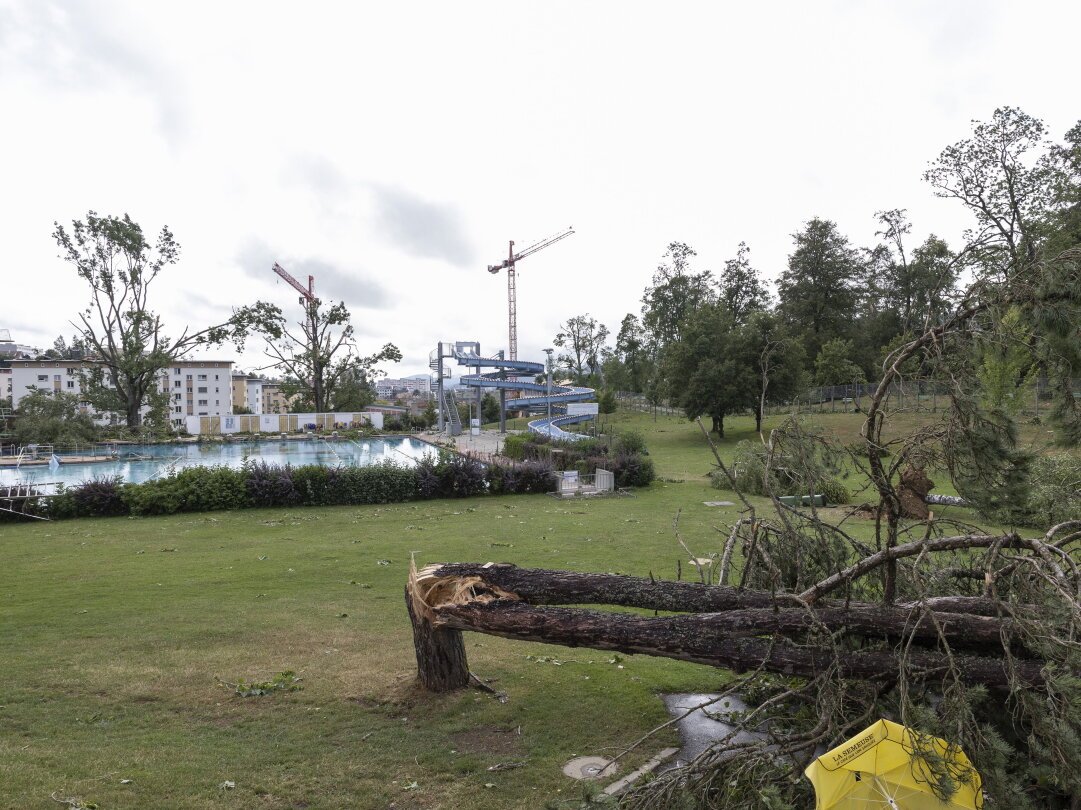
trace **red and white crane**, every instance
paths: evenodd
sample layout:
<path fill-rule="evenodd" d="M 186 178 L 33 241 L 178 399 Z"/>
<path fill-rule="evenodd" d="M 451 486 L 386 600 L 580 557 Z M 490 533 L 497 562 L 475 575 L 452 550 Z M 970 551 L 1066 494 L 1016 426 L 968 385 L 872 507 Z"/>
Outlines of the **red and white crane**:
<path fill-rule="evenodd" d="M 308 287 L 306 288 L 294 277 L 276 262 L 272 268 L 274 272 L 297 290 L 309 304 L 318 303 L 314 293 L 314 276 L 308 275 Z"/>
<path fill-rule="evenodd" d="M 508 258 L 497 264 L 488 266 L 488 271 L 494 275 L 502 269 L 507 269 L 508 289 L 509 359 L 517 360 L 516 292 L 516 263 L 520 260 L 567 237 L 575 232 L 572 227 L 533 244 L 517 253 L 514 252 L 514 241 L 509 241 Z"/>

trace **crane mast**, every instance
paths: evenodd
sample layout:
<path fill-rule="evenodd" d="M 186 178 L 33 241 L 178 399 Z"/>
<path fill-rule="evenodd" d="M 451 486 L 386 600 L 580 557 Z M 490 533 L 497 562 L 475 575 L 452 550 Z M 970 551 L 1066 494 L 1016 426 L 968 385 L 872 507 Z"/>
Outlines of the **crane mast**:
<path fill-rule="evenodd" d="M 516 287 L 516 263 L 520 260 L 565 238 L 575 232 L 572 227 L 543 239 L 516 253 L 514 251 L 515 241 L 509 241 L 508 258 L 495 265 L 487 265 L 488 272 L 495 274 L 506 268 L 508 284 L 508 351 L 509 359 L 517 360 Z"/>

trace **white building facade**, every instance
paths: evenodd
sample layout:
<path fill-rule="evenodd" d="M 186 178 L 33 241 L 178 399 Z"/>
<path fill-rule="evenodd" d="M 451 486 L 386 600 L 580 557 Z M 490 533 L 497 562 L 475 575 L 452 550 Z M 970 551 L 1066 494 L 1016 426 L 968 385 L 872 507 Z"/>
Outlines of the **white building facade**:
<path fill-rule="evenodd" d="M 414 391 L 419 392 L 420 395 L 427 397 L 431 395 L 431 380 L 426 376 L 414 378 L 382 378 L 376 381 L 376 393 L 379 398 L 388 399 L 398 395 L 412 396 Z"/>
<path fill-rule="evenodd" d="M 216 416 L 232 414 L 232 361 L 200 361 L 188 360 L 179 362 L 161 372 L 160 390 L 167 395 L 169 418 L 174 425 L 183 428 L 187 416 Z M 11 365 L 11 394 L 13 407 L 18 408 L 20 400 L 34 388 L 66 393 L 81 397 L 83 393 L 83 376 L 101 364 L 93 361 L 51 360 L 12 360 Z M 81 407 L 98 422 L 104 424 L 111 420 L 98 414 L 87 403 Z"/>

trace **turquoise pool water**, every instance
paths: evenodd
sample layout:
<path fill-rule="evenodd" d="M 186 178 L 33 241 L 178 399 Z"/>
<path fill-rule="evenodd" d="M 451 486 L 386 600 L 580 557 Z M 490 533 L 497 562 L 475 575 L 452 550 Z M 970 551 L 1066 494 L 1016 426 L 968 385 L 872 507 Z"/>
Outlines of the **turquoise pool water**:
<path fill-rule="evenodd" d="M 206 444 L 128 445 L 121 446 L 119 459 L 105 462 L 83 463 L 65 463 L 61 454 L 59 465 L 46 466 L 0 467 L 0 486 L 18 483 L 62 483 L 69 486 L 97 477 L 120 475 L 126 482 L 139 483 L 190 466 L 225 466 L 238 468 L 248 459 L 275 464 L 339 466 L 367 466 L 386 461 L 409 465 L 436 451 L 432 445 L 407 437 L 350 441 L 301 440 L 293 441 L 268 441 Z"/>

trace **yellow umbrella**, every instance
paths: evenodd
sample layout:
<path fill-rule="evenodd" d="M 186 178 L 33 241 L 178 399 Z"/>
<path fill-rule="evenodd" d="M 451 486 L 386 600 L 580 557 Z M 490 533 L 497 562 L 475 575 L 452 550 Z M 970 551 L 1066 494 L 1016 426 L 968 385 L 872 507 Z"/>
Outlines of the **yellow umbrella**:
<path fill-rule="evenodd" d="M 982 803 L 979 775 L 961 750 L 943 740 L 886 720 L 880 720 L 863 731 L 810 763 L 804 772 L 816 790 L 816 810 L 941 810 L 961 808 L 968 810 L 980 810 Z M 926 757 L 928 753 L 941 761 L 953 776 L 958 788 L 944 802 L 932 789 L 936 781 Z"/>

